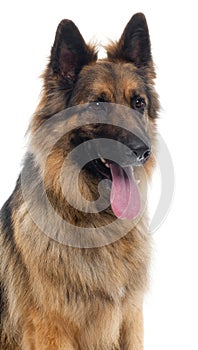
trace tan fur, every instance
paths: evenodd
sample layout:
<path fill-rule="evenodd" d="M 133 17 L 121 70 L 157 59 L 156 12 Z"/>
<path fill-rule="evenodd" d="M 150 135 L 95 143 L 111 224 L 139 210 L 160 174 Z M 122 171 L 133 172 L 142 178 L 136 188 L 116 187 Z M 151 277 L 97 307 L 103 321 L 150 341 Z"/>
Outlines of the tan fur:
<path fill-rule="evenodd" d="M 71 66 L 74 54 L 67 51 L 66 40 L 62 48 L 59 38 L 67 27 L 73 28 L 72 22 L 62 21 L 58 29 L 50 62 L 43 76 L 44 84 L 41 101 L 33 117 L 29 130 L 30 138 L 27 158 L 13 194 L 1 211 L 0 259 L 1 259 L 0 286 L 2 308 L 1 312 L 0 343 L 0 350 L 143 350 L 143 325 L 142 308 L 144 294 L 148 287 L 151 244 L 151 239 L 148 233 L 147 211 L 144 207 L 139 220 L 134 219 L 133 228 L 129 222 L 116 220 L 111 208 L 95 213 L 87 213 L 77 209 L 81 204 L 79 197 L 79 190 L 85 200 L 94 201 L 98 198 L 98 179 L 93 172 L 81 171 L 79 179 L 78 188 L 72 187 L 73 175 L 79 165 L 69 160 L 64 166 L 65 159 L 72 148 L 72 140 L 89 135 L 89 139 L 94 139 L 102 129 L 111 138 L 121 137 L 123 133 L 114 126 L 100 126 L 96 128 L 92 125 L 79 126 L 79 111 L 66 121 L 58 118 L 50 125 L 50 117 L 66 108 L 94 101 L 98 97 L 104 96 L 107 101 L 118 105 L 112 117 L 112 125 L 119 123 L 121 110 L 119 106 L 130 107 L 132 94 L 141 95 L 149 107 L 145 112 L 147 123 L 147 133 L 152 143 L 152 155 L 143 167 L 135 169 L 136 176 L 141 180 L 140 185 L 142 200 L 146 203 L 146 182 L 150 179 L 155 162 L 156 142 L 156 122 L 158 102 L 153 86 L 155 75 L 152 60 L 140 67 L 121 54 L 125 37 L 124 33 L 119 42 L 112 44 L 107 48 L 108 58 L 97 62 L 94 48 L 85 44 L 76 27 L 72 29 L 77 42 L 88 61 L 79 69 L 75 83 L 71 82 L 74 72 Z M 67 237 L 71 242 L 78 228 L 88 228 L 92 234 L 86 241 L 85 236 L 80 237 L 75 247 L 63 243 Z M 127 116 L 127 109 L 122 116 L 123 127 L 138 128 L 138 124 Z M 41 220 L 44 226 L 53 228 L 54 238 L 45 233 L 35 220 L 34 215 Z M 105 226 L 111 223 L 113 228 L 111 245 L 105 240 Z M 67 232 L 51 214 L 52 209 L 60 219 L 73 225 Z M 63 52 L 64 59 L 68 59 L 67 65 L 55 56 L 55 49 Z M 56 136 L 65 126 L 71 130 L 56 141 Z M 139 14 L 139 24 L 145 26 L 143 15 Z M 85 240 L 87 247 L 81 248 L 81 239 Z M 76 202 L 77 208 L 72 207 L 70 200 Z M 90 115 L 87 111 L 85 115 L 88 121 Z M 95 247 L 88 249 L 94 241 Z M 46 204 L 47 200 L 50 204 L 50 209 Z M 135 26 L 132 19 L 130 26 Z M 104 243 L 100 245 L 101 236 Z"/>

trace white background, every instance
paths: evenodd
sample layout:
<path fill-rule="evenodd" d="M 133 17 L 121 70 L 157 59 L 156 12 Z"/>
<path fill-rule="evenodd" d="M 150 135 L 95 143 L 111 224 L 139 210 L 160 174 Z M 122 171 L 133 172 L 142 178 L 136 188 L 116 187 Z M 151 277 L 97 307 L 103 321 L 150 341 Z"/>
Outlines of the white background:
<path fill-rule="evenodd" d="M 41 82 L 38 78 L 45 66 L 59 21 L 64 18 L 73 19 L 86 40 L 96 38 L 106 44 L 107 38 L 118 39 L 131 16 L 136 12 L 144 12 L 147 18 L 158 75 L 157 86 L 162 107 L 159 123 L 159 130 L 171 153 L 175 171 L 175 196 L 168 216 L 154 236 L 154 252 L 151 287 L 145 303 L 145 350 L 153 350 L 198 349 L 197 329 L 198 325 L 198 268 L 197 187 L 198 172 L 197 168 L 198 154 L 197 145 L 198 141 L 197 132 L 197 70 L 198 60 L 197 39 L 198 27 L 197 10 L 193 1 L 159 1 L 155 0 L 145 1 L 85 1 L 13 1 L 0 2 L 0 87 L 1 91 L 0 136 L 0 205 L 2 205 L 13 189 L 20 167 L 22 157 L 25 151 L 24 135 L 30 118 L 38 102 Z M 156 188 L 154 180 L 152 187 L 151 207 L 155 206 L 159 191 L 159 180 L 156 176 Z M 169 173 L 167 168 L 167 182 Z"/>

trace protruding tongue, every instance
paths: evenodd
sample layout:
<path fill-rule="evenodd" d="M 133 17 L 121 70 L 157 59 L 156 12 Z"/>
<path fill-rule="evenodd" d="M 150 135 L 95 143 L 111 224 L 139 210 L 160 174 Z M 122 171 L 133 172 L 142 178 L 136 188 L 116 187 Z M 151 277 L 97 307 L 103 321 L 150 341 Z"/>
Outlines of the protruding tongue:
<path fill-rule="evenodd" d="M 116 217 L 123 219 L 133 220 L 139 213 L 141 208 L 141 204 L 139 192 L 138 188 L 133 175 L 133 170 L 130 166 L 122 168 L 122 167 L 114 163 L 115 164 L 110 164 L 110 168 L 112 177 L 112 185 L 110 198 L 111 204 L 112 209 Z"/>

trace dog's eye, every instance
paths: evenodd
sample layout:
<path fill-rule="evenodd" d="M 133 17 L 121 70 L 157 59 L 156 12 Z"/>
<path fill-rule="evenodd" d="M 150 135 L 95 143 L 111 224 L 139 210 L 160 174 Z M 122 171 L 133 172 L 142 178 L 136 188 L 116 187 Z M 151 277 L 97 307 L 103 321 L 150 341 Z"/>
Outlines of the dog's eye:
<path fill-rule="evenodd" d="M 93 103 L 95 109 L 101 109 L 102 105 L 102 103 L 98 101 L 97 101 Z"/>
<path fill-rule="evenodd" d="M 144 99 L 145 98 L 143 98 L 140 96 L 139 96 L 136 95 L 132 97 L 131 102 L 132 108 L 142 113 L 143 113 L 146 107 L 146 103 Z"/>
<path fill-rule="evenodd" d="M 93 101 L 95 102 L 91 102 L 89 105 L 89 108 L 95 111 L 102 111 L 104 108 L 104 103 L 99 101 Z"/>

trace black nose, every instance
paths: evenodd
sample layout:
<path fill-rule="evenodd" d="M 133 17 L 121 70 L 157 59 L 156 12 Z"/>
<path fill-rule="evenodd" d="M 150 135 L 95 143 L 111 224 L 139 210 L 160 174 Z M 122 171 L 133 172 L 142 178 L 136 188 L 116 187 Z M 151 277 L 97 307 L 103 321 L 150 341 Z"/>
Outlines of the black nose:
<path fill-rule="evenodd" d="M 143 164 L 147 161 L 150 156 L 151 152 L 150 148 L 145 145 L 145 147 L 141 147 L 136 149 L 133 149 L 133 152 L 136 157 L 137 162 Z"/>
<path fill-rule="evenodd" d="M 151 148 L 149 143 L 149 141 L 147 145 L 143 140 L 142 140 L 136 136 L 134 134 L 134 136 L 130 143 L 130 148 L 133 153 L 133 157 L 134 156 L 138 166 L 138 164 L 143 164 L 147 161 L 150 156 L 151 152 Z"/>

